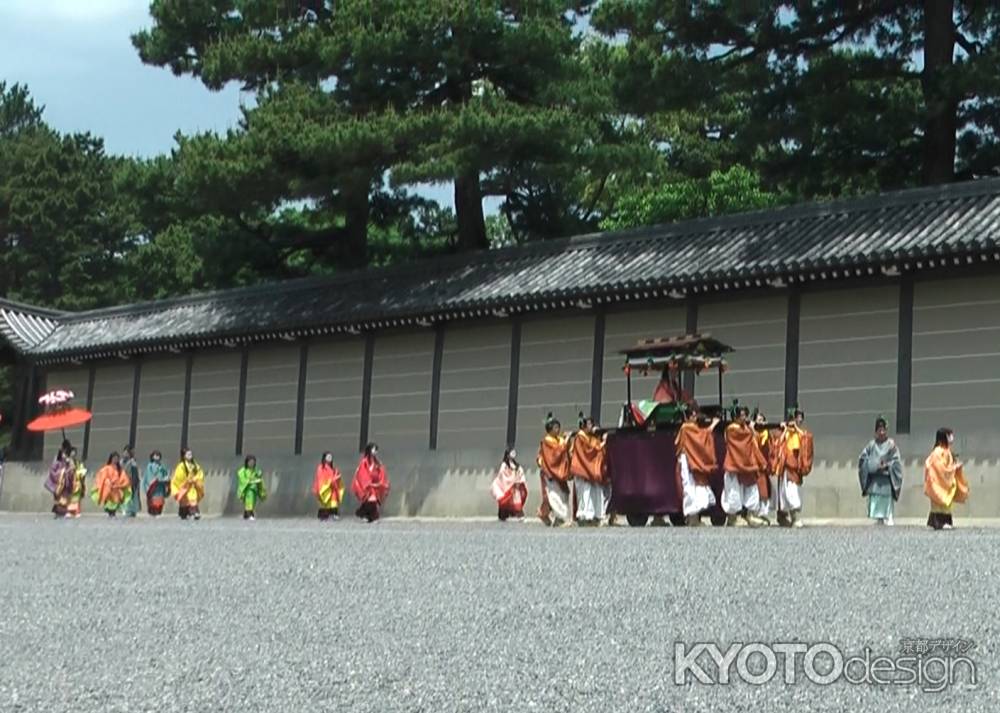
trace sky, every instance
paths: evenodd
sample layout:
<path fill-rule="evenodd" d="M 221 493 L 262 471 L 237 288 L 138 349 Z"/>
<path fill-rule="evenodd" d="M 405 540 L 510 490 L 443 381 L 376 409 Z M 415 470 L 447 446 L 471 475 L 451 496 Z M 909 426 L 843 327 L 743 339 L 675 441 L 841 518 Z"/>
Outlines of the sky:
<path fill-rule="evenodd" d="M 143 65 L 130 41 L 130 34 L 151 24 L 147 0 L 0 0 L 0 79 L 27 85 L 36 103 L 44 105 L 46 122 L 64 132 L 87 131 L 104 138 L 109 153 L 148 157 L 171 150 L 175 132 L 223 131 L 234 124 L 239 117 L 240 93 L 235 85 L 213 93 L 191 77 L 176 77 L 167 69 Z"/>
<path fill-rule="evenodd" d="M 0 81 L 26 84 L 36 104 L 45 106 L 44 118 L 50 126 L 63 132 L 89 132 L 104 139 L 108 153 L 147 157 L 171 151 L 176 132 L 191 134 L 204 131 L 223 132 L 238 121 L 242 94 L 236 84 L 214 93 L 190 76 L 175 76 L 169 69 L 144 65 L 130 42 L 131 34 L 152 24 L 148 11 L 149 0 L 0 0 Z M 423 186 L 419 193 L 452 206 L 451 185 Z"/>

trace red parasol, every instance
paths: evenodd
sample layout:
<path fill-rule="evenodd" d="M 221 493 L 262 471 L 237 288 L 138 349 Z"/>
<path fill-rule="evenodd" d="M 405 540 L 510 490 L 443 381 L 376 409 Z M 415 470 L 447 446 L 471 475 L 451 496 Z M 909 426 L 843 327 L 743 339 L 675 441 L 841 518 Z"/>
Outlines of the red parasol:
<path fill-rule="evenodd" d="M 86 423 L 92 419 L 92 413 L 86 409 L 70 407 L 70 402 L 75 395 L 72 391 L 64 389 L 58 389 L 48 392 L 39 398 L 39 403 L 46 407 L 46 412 L 28 423 L 26 427 L 30 432 L 43 432 L 63 429 L 78 426 Z"/>
<path fill-rule="evenodd" d="M 78 426 L 86 423 L 92 419 L 92 413 L 83 408 L 71 408 L 62 411 L 43 414 L 30 422 L 26 426 L 29 431 L 40 432 L 58 430 Z"/>

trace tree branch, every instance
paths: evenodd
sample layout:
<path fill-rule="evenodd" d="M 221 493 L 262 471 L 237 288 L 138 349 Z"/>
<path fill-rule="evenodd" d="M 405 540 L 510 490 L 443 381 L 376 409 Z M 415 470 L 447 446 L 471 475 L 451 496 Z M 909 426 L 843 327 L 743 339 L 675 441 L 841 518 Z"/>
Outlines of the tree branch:
<path fill-rule="evenodd" d="M 975 57 L 979 55 L 981 50 L 981 46 L 979 42 L 976 42 L 969 39 L 962 33 L 956 29 L 954 33 L 955 42 L 971 56 Z"/>
<path fill-rule="evenodd" d="M 754 45 L 751 37 L 745 36 L 739 40 L 733 48 L 709 61 L 722 61 L 739 51 L 751 50 L 733 61 L 734 65 L 743 64 L 769 52 L 783 48 L 793 48 L 797 51 L 807 53 L 827 49 L 838 43 L 845 37 L 880 15 L 897 8 L 902 0 L 884 0 L 880 2 L 873 2 L 854 14 L 835 16 L 810 28 L 805 28 L 791 34 L 786 38 Z M 831 32 L 836 33 L 832 38 L 824 38 Z"/>
<path fill-rule="evenodd" d="M 607 181 L 608 181 L 610 174 L 605 173 L 601 180 L 599 185 L 589 205 L 586 209 L 583 218 L 585 222 L 590 220 L 596 207 L 596 204 L 605 191 Z"/>

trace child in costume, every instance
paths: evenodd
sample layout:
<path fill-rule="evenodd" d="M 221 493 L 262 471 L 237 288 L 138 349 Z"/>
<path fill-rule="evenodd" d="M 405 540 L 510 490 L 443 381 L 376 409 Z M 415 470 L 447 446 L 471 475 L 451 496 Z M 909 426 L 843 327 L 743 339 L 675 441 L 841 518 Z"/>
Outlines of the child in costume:
<path fill-rule="evenodd" d="M 67 507 L 67 517 L 79 518 L 82 511 L 82 502 L 86 497 L 87 493 L 86 488 L 86 481 L 87 469 L 79 458 L 77 451 L 74 447 L 70 452 L 68 459 L 68 465 L 72 474 L 72 486 Z"/>
<path fill-rule="evenodd" d="M 132 495 L 131 500 L 126 508 L 126 513 L 128 517 L 136 517 L 141 509 L 141 501 L 140 497 L 141 481 L 138 463 L 135 458 L 133 445 L 129 444 L 122 449 L 121 464 L 123 469 L 130 479 Z"/>
<path fill-rule="evenodd" d="M 858 464 L 859 480 L 862 493 L 868 500 L 868 517 L 881 525 L 893 526 L 894 501 L 898 499 L 902 483 L 903 472 L 900 454 L 895 442 L 888 436 L 886 419 L 880 415 L 876 420 L 874 437 L 860 454 Z"/>
<path fill-rule="evenodd" d="M 332 453 L 328 451 L 323 453 L 315 472 L 312 491 L 319 504 L 317 516 L 320 521 L 339 520 L 339 507 L 343 500 L 344 488 L 341 473 L 334 465 Z"/>
<path fill-rule="evenodd" d="M 97 473 L 95 479 L 95 486 L 91 494 L 92 499 L 96 505 L 104 509 L 109 517 L 116 517 L 119 512 L 125 512 L 131 500 L 131 479 L 121 466 L 121 460 L 118 452 L 111 452 L 106 464 Z"/>
<path fill-rule="evenodd" d="M 516 459 L 516 451 L 512 448 L 508 448 L 505 452 L 496 476 L 491 485 L 491 493 L 498 504 L 498 520 L 503 521 L 513 518 L 520 520 L 525 519 L 523 510 L 527 495 L 527 489 L 524 471 Z"/>
<path fill-rule="evenodd" d="M 244 507 L 243 520 L 255 521 L 255 513 L 256 503 L 266 500 L 267 494 L 263 480 L 263 474 L 257 463 L 255 456 L 249 454 L 245 459 L 244 466 L 237 472 L 237 494 Z"/>
<path fill-rule="evenodd" d="M 925 462 L 925 484 L 924 491 L 931 503 L 930 513 L 928 517 L 927 525 L 936 530 L 950 530 L 954 527 L 952 512 L 954 503 L 963 503 L 967 501 L 970 488 L 965 477 L 962 464 L 952 451 L 954 432 L 949 428 L 939 428 L 936 434 L 935 446 Z"/>
<path fill-rule="evenodd" d="M 170 493 L 177 500 L 179 517 L 183 520 L 193 517 L 196 521 L 201 518 L 199 503 L 204 498 L 205 489 L 203 468 L 195 461 L 192 450 L 184 448 L 181 453 L 181 460 L 176 467 L 171 482 Z"/>
<path fill-rule="evenodd" d="M 378 457 L 378 446 L 374 443 L 369 443 L 358 465 L 352 485 L 352 491 L 360 503 L 356 515 L 370 523 L 379 520 L 382 506 L 389 493 L 390 485 L 386 470 Z"/>
<path fill-rule="evenodd" d="M 151 454 L 142 482 L 142 487 L 146 494 L 147 510 L 151 516 L 156 517 L 162 513 L 166 500 L 170 493 L 170 476 L 167 469 L 162 462 L 162 455 L 159 450 L 154 450 Z"/>
<path fill-rule="evenodd" d="M 72 487 L 72 473 L 66 462 L 72 447 L 68 440 L 64 440 L 53 461 L 49 468 L 48 475 L 44 484 L 45 489 L 49 491 L 53 499 L 52 513 L 57 518 L 65 517 Z"/>

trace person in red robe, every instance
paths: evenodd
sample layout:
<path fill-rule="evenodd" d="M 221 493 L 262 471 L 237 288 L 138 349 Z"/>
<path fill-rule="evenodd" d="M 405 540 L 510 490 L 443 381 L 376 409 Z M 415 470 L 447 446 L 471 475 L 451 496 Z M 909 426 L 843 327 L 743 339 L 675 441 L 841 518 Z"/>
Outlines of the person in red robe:
<path fill-rule="evenodd" d="M 360 504 L 356 513 L 357 517 L 365 519 L 370 523 L 377 521 L 380 517 L 380 509 L 389 493 L 390 485 L 386 470 L 378 457 L 378 446 L 374 443 L 368 443 L 357 468 L 352 485 L 352 491 Z"/>
<path fill-rule="evenodd" d="M 655 388 L 652 400 L 659 403 L 675 403 L 679 404 L 691 402 L 691 395 L 684 390 L 681 383 L 679 370 L 676 366 L 664 368 L 660 380 Z"/>

